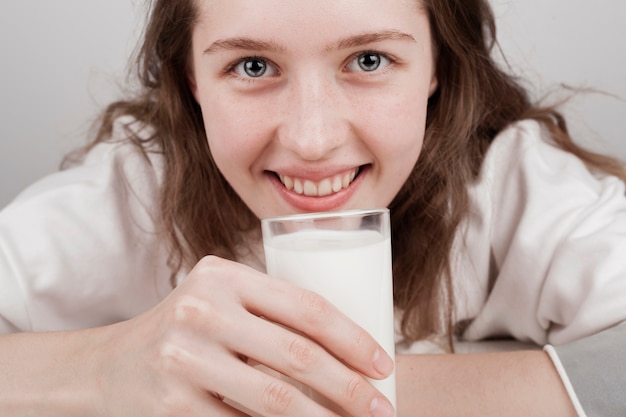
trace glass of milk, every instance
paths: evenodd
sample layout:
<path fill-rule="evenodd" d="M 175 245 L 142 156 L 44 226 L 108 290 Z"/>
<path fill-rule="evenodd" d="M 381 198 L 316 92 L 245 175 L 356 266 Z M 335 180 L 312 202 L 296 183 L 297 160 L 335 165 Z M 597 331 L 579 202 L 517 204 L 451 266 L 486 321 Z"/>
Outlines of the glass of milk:
<path fill-rule="evenodd" d="M 384 209 L 302 214 L 264 219 L 262 226 L 267 271 L 270 276 L 289 281 L 299 286 L 320 294 L 372 335 L 393 359 L 395 351 L 394 336 L 391 253 L 389 211 Z M 369 381 L 396 406 L 395 374 L 384 380 Z M 316 400 L 328 406 L 328 401 L 301 384 L 291 381 Z"/>

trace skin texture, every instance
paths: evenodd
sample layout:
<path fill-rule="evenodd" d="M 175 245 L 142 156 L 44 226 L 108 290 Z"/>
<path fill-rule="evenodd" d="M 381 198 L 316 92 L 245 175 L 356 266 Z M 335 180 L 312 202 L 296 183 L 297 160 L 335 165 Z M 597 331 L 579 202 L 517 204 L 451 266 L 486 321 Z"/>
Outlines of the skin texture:
<path fill-rule="evenodd" d="M 576 417 L 576 413 L 548 356 L 542 351 L 521 351 L 517 352 L 485 353 L 448 355 L 397 355 L 396 362 L 398 389 L 398 416 L 411 417 L 438 415 L 442 417 L 453 416 L 475 417 L 490 416 L 533 416 L 537 417 L 564 416 Z"/>
<path fill-rule="evenodd" d="M 131 320 L 106 327 L 75 332 L 20 334 L 0 337 L 0 414 L 15 416 L 206 416 L 242 416 L 221 399 L 227 399 L 259 414 L 269 416 L 292 415 L 334 416 L 272 372 L 262 372 L 246 362 L 259 363 L 308 384 L 342 406 L 352 416 L 391 416 L 391 406 L 360 374 L 379 379 L 388 376 L 393 368 L 393 362 L 370 336 L 319 296 L 270 278 L 239 264 L 210 256 L 202 260 L 183 282 L 157 307 Z M 301 335 L 308 335 L 315 343 Z"/>
<path fill-rule="evenodd" d="M 438 86 L 434 71 L 428 20 L 412 1 L 396 0 L 311 0 L 210 1 L 197 1 L 203 11 L 193 36 L 192 70 L 188 78 L 203 114 L 212 155 L 231 185 L 259 218 L 298 212 L 387 206 L 406 179 L 421 151 L 428 98 Z M 229 404 L 235 403 L 264 416 L 335 416 L 275 375 L 282 372 L 326 395 L 352 416 L 392 417 L 391 405 L 362 377 L 383 378 L 390 374 L 394 365 L 372 338 L 320 297 L 231 261 L 209 256 L 200 261 L 183 282 L 160 305 L 128 321 L 101 328 L 61 333 L 18 334 L 0 337 L 0 415 L 108 417 L 143 416 L 243 416 Z M 399 356 L 397 366 L 399 416 L 483 416 L 573 415 L 569 401 L 548 358 L 542 351 L 479 355 Z M 358 171 L 357 177 L 339 191 L 323 196 L 304 196 L 279 180 L 277 174 L 322 186 L 324 180 Z M 270 370 L 264 373 L 250 364 L 261 364 Z"/>
<path fill-rule="evenodd" d="M 255 2 L 238 0 L 230 2 L 203 2 L 201 17 L 193 36 L 193 72 L 190 76 L 191 84 L 202 110 L 211 152 L 224 177 L 259 218 L 298 212 L 359 208 L 374 208 L 387 206 L 405 181 L 418 158 L 423 140 L 427 100 L 438 84 L 434 76 L 433 57 L 427 17 L 413 2 L 395 1 L 383 3 L 373 0 L 316 3 L 303 0 L 288 2 L 278 0 Z M 273 173 L 318 183 L 360 168 L 364 168 L 350 187 L 323 197 L 305 197 L 287 189 Z M 251 77 L 244 71 L 245 59 L 251 57 L 268 68 L 261 77 Z M 358 65 L 358 59 L 369 52 L 382 62 L 369 73 Z"/>

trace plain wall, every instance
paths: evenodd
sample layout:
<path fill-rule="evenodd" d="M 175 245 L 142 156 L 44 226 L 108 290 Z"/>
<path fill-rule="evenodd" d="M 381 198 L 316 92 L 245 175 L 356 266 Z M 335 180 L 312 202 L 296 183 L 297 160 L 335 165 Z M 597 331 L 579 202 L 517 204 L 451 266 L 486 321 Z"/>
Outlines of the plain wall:
<path fill-rule="evenodd" d="M 563 84 L 573 89 L 590 90 L 586 92 L 578 92 L 564 108 L 575 137 L 579 142 L 596 149 L 611 153 L 626 159 L 626 43 L 626 1 L 618 0 L 491 0 L 498 23 L 498 34 L 502 48 L 514 73 L 519 74 L 529 81 L 537 97 L 541 97 Z"/>
<path fill-rule="evenodd" d="M 9 202 L 20 190 L 40 177 L 57 170 L 64 154 L 87 141 L 86 133 L 99 108 L 120 94 L 120 85 L 125 80 L 127 58 L 131 55 L 143 20 L 141 12 L 144 1 L 116 0 L 0 0 L 0 208 Z"/>
<path fill-rule="evenodd" d="M 85 141 L 90 122 L 99 108 L 120 94 L 119 83 L 124 81 L 127 60 L 133 49 L 143 20 L 143 0 L 1 0 L 0 9 L 0 208 L 8 203 L 20 190 L 40 177 L 56 170 L 64 154 Z M 600 94 L 579 95 L 566 109 L 571 118 L 575 134 L 584 142 L 593 143 L 622 157 L 626 156 L 626 24 L 626 1 L 622 0 L 492 0 L 499 25 L 500 44 L 507 55 L 511 70 L 529 79 L 539 95 L 563 83 L 577 87 L 591 87 L 612 93 L 622 99 Z"/>

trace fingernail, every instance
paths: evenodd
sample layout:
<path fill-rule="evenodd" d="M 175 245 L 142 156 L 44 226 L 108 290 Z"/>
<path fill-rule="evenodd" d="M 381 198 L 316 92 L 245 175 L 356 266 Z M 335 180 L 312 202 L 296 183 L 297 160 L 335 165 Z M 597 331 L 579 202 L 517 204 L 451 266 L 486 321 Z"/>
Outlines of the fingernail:
<path fill-rule="evenodd" d="M 374 398 L 371 403 L 370 408 L 370 415 L 373 417 L 394 417 L 394 410 L 392 406 L 386 401 L 382 399 L 378 398 Z"/>
<path fill-rule="evenodd" d="M 379 348 L 374 355 L 373 363 L 374 367 L 377 371 L 383 375 L 390 375 L 393 370 L 394 366 L 393 360 L 389 357 L 385 351 Z"/>

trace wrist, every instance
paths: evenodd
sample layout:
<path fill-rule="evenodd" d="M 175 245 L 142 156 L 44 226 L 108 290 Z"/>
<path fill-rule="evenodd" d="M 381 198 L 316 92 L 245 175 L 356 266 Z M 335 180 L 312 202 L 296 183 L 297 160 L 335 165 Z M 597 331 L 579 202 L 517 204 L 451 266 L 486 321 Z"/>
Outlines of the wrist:
<path fill-rule="evenodd" d="M 31 416 L 45 417 L 49 416 L 82 417 L 98 416 L 93 407 L 97 393 L 97 380 L 94 376 L 93 357 L 97 349 L 94 329 L 85 331 L 46 333 L 26 333 L 10 335 L 0 337 L 0 414 L 14 417 Z"/>

